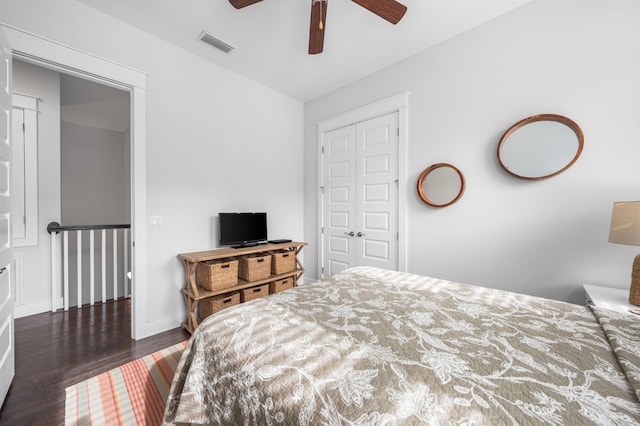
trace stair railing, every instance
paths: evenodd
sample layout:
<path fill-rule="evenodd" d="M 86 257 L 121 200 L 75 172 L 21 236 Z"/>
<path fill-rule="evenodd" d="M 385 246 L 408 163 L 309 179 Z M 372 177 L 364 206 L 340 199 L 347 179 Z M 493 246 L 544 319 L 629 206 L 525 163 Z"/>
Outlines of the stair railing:
<path fill-rule="evenodd" d="M 75 304 L 79 309 L 88 299 L 88 304 L 92 305 L 99 300 L 103 303 L 111 299 L 116 300 L 120 294 L 123 298 L 130 297 L 130 290 L 129 286 L 130 276 L 129 267 L 131 263 L 129 249 L 130 245 L 129 236 L 130 224 L 106 225 L 86 225 L 62 226 L 56 222 L 51 222 L 47 227 L 51 244 L 51 311 L 54 312 L 58 306 L 56 302 L 60 287 L 60 270 L 62 274 L 63 309 L 67 311 L 70 305 L 70 286 L 75 280 Z M 89 296 L 82 298 L 87 286 Z M 108 286 L 108 279 L 109 277 L 112 285 Z M 87 249 L 83 249 L 85 242 Z M 98 245 L 95 240 L 100 240 Z"/>

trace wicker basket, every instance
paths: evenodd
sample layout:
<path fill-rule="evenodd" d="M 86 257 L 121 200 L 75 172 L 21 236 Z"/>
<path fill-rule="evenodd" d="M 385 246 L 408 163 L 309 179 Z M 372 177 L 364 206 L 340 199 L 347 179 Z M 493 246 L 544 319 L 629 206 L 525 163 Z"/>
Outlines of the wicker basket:
<path fill-rule="evenodd" d="M 296 265 L 296 260 L 294 251 L 284 250 L 279 250 L 271 253 L 271 273 L 275 275 L 286 273 L 294 270 Z"/>
<path fill-rule="evenodd" d="M 232 293 L 227 293 L 207 298 L 200 300 L 198 304 L 199 312 L 199 316 L 201 320 L 223 309 L 240 304 L 240 293 L 236 292 Z"/>
<path fill-rule="evenodd" d="M 240 293 L 240 299 L 242 303 L 246 302 L 262 297 L 269 295 L 269 284 L 258 286 L 245 289 L 242 289 Z"/>
<path fill-rule="evenodd" d="M 283 291 L 293 288 L 293 284 L 294 280 L 293 277 L 288 277 L 283 279 L 274 281 L 270 283 L 269 282 L 269 286 L 270 294 L 274 294 Z"/>
<path fill-rule="evenodd" d="M 238 281 L 238 261 L 230 259 L 222 259 L 198 263 L 196 270 L 196 284 L 201 287 L 211 291 L 218 290 L 234 286 Z"/>
<path fill-rule="evenodd" d="M 640 307 L 640 254 L 635 257 L 633 264 L 631 278 L 631 283 L 629 297 L 629 303 Z"/>
<path fill-rule="evenodd" d="M 271 273 L 271 255 L 255 254 L 257 255 L 247 255 L 239 258 L 239 277 L 248 282 L 264 279 L 270 277 Z"/>

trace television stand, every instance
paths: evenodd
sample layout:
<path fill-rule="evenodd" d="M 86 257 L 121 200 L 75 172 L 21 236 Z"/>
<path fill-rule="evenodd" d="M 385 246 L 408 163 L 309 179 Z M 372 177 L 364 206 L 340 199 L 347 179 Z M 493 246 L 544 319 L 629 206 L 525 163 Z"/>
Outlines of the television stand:
<path fill-rule="evenodd" d="M 304 242 L 290 242 L 278 244 L 258 244 L 254 247 L 245 247 L 237 249 L 227 248 L 216 249 L 207 251 L 178 254 L 178 258 L 182 260 L 185 274 L 185 282 L 182 291 L 187 309 L 186 318 L 181 327 L 192 334 L 199 323 L 196 312 L 199 301 L 205 299 L 227 293 L 240 291 L 275 282 L 287 278 L 291 278 L 293 282 L 291 286 L 296 287 L 299 279 L 304 274 L 304 269 L 298 257 L 301 249 L 308 244 Z M 240 256 L 250 256 L 256 254 L 262 254 L 272 251 L 280 251 L 288 249 L 295 257 L 295 267 L 291 271 L 276 275 L 272 274 L 267 278 L 249 282 L 239 278 L 237 285 L 215 290 L 207 290 L 197 285 L 195 273 L 198 263 L 213 260 L 236 258 Z"/>

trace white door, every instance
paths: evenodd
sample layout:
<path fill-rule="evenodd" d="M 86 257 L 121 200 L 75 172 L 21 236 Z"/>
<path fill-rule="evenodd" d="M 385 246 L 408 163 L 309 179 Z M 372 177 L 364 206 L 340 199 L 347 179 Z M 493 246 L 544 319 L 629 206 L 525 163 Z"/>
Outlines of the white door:
<path fill-rule="evenodd" d="M 38 98 L 19 94 L 12 94 L 12 134 L 11 143 L 12 159 L 11 166 L 12 170 L 11 179 L 11 234 L 13 247 L 38 246 L 38 172 L 37 168 L 38 162 Z M 16 271 L 12 270 L 14 277 Z"/>
<path fill-rule="evenodd" d="M 12 107 L 11 90 L 11 54 L 9 50 L 3 33 L 0 28 L 0 404 L 4 401 L 15 372 L 14 341 L 13 306 L 10 282 L 11 247 L 10 242 L 10 199 L 9 182 L 11 153 L 10 140 L 10 120 Z"/>
<path fill-rule="evenodd" d="M 322 275 L 331 275 L 353 266 L 374 266 L 394 270 L 398 268 L 398 112 L 386 115 L 322 134 L 323 151 L 322 192 L 322 230 L 323 248 Z"/>
<path fill-rule="evenodd" d="M 347 268 L 355 264 L 355 251 L 353 247 L 356 225 L 356 204 L 355 200 L 356 184 L 356 125 L 336 130 L 323 134 L 323 175 L 324 179 L 322 196 L 323 212 L 322 224 L 323 254 L 322 275 L 331 275 Z"/>

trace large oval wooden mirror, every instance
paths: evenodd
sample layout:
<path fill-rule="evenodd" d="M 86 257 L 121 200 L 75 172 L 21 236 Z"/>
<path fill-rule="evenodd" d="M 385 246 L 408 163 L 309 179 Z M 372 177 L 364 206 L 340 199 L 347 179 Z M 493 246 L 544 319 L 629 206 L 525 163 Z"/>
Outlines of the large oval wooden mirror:
<path fill-rule="evenodd" d="M 519 178 L 533 180 L 543 179 L 562 173 L 576 162 L 582 151 L 584 142 L 583 134 L 579 126 L 569 118 L 554 114 L 542 114 L 526 118 L 511 126 L 504 134 L 500 140 L 497 151 L 499 163 L 508 173 Z"/>
<path fill-rule="evenodd" d="M 458 200 L 463 194 L 465 186 L 464 176 L 455 166 L 445 163 L 437 163 L 426 168 L 420 175 L 417 184 L 417 189 L 420 199 L 427 204 L 433 207 L 444 207 L 452 204 Z"/>

